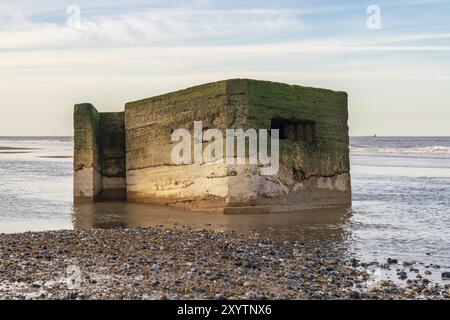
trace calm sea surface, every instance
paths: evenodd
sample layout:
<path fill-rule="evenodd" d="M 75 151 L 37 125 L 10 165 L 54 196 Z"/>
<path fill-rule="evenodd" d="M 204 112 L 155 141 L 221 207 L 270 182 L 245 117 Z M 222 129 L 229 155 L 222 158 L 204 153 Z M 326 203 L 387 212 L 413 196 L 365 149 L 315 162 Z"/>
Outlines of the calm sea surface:
<path fill-rule="evenodd" d="M 81 228 L 118 228 L 161 225 L 171 226 L 186 225 L 202 228 L 206 226 L 217 230 L 236 229 L 241 231 L 254 230 L 265 236 L 282 236 L 289 239 L 305 238 L 332 246 L 343 247 L 357 257 L 366 261 L 385 261 L 387 257 L 422 262 L 422 267 L 433 271 L 432 280 L 440 281 L 440 272 L 450 271 L 450 137 L 411 137 L 351 138 L 353 204 L 351 208 L 320 210 L 281 214 L 224 216 L 182 212 L 164 207 L 121 203 L 102 203 L 74 206 L 72 202 L 72 138 L 60 137 L 34 137 L 30 138 L 0 137 L 0 233 Z"/>

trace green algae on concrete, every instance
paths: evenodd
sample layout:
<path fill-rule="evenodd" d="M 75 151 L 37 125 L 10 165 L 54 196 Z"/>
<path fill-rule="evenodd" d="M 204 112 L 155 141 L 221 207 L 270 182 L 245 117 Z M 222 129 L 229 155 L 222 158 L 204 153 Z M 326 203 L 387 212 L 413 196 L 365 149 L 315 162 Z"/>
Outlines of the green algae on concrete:
<path fill-rule="evenodd" d="M 74 105 L 74 113 L 74 198 L 76 202 L 96 201 L 100 199 L 112 198 L 125 198 L 125 136 L 123 112 L 113 113 L 99 113 L 93 105 L 88 103 Z"/>

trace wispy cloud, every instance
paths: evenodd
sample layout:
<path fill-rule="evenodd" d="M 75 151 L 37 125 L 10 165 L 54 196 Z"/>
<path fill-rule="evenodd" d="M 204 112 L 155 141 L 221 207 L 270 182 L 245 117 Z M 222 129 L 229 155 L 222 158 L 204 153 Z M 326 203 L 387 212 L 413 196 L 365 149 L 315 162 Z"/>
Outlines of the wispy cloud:
<path fill-rule="evenodd" d="M 12 24 L 16 28 L 9 27 L 0 31 L 0 48 L 24 48 L 100 46 L 172 45 L 195 41 L 210 41 L 216 39 L 222 40 L 233 37 L 271 36 L 288 32 L 300 32 L 303 26 L 296 10 L 271 10 L 259 9 L 237 10 L 164 10 L 109 16 L 101 16 L 83 19 L 79 28 L 75 28 L 53 23 L 35 23 L 28 21 L 22 16 L 11 16 L 9 20 L 15 20 Z"/>
<path fill-rule="evenodd" d="M 408 41 L 429 40 L 435 40 L 446 39 L 450 39 L 450 33 L 443 32 L 445 33 L 431 33 L 425 34 L 427 33 L 415 34 L 405 34 L 401 35 L 385 36 L 383 40 L 385 41 L 383 42 L 401 42 Z"/>

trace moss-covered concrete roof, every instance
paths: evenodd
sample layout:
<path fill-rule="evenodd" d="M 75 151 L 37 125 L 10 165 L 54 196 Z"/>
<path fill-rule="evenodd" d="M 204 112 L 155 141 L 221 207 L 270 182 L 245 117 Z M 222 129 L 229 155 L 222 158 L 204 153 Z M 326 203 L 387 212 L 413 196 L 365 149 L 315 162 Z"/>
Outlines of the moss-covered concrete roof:
<path fill-rule="evenodd" d="M 242 89 L 248 88 L 250 83 L 265 87 L 270 86 L 277 87 L 281 87 L 285 90 L 297 90 L 301 89 L 302 91 L 311 95 L 327 95 L 331 94 L 343 96 L 342 95 L 348 96 L 346 92 L 339 91 L 335 91 L 328 89 L 296 85 L 270 81 L 240 78 L 231 79 L 218 81 L 195 86 L 156 96 L 138 100 L 130 102 L 125 105 L 126 110 L 143 104 L 147 105 L 158 101 L 171 99 L 178 100 L 188 100 L 200 96 L 210 94 L 212 91 L 223 90 L 225 95 L 228 87 L 242 87 Z"/>

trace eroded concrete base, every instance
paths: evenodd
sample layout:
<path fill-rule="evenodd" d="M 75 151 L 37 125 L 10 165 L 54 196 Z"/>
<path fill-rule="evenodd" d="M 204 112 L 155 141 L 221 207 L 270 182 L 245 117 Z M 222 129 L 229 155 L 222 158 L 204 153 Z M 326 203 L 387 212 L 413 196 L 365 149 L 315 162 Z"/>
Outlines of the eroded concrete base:
<path fill-rule="evenodd" d="M 88 168 L 75 169 L 74 176 L 75 185 L 74 190 L 74 201 L 78 203 L 92 202 L 97 201 L 101 199 L 102 181 L 102 176 L 100 172 L 96 169 L 92 167 Z"/>
<path fill-rule="evenodd" d="M 208 211 L 232 214 L 239 213 L 256 213 L 281 212 L 347 205 L 351 203 L 351 192 L 350 175 L 345 173 L 330 177 L 310 177 L 300 181 L 296 181 L 292 170 L 282 169 L 277 176 L 264 176 L 259 173 L 260 169 L 256 166 L 244 165 L 229 165 L 193 164 L 195 165 L 171 166 L 161 166 L 129 171 L 127 177 L 127 201 L 161 204 L 192 210 Z"/>

